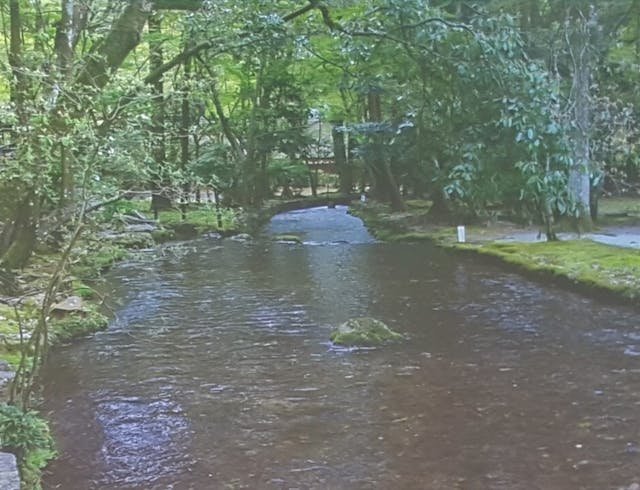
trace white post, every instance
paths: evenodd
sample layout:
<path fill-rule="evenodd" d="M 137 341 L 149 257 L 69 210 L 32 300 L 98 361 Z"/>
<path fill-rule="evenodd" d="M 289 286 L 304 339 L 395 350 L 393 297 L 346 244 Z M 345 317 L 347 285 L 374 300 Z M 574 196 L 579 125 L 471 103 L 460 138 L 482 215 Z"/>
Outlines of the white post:
<path fill-rule="evenodd" d="M 457 226 L 457 241 L 460 243 L 464 243 L 465 241 L 465 227 L 463 226 Z"/>

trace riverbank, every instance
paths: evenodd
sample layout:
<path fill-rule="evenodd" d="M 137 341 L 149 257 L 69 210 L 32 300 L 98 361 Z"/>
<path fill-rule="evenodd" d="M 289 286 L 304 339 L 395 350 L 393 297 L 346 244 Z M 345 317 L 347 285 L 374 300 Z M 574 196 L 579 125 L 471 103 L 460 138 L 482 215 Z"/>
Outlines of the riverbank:
<path fill-rule="evenodd" d="M 33 361 L 34 348 L 29 341 L 38 324 L 47 291 L 54 276 L 59 278 L 55 299 L 47 319 L 48 327 L 47 344 L 52 347 L 92 335 L 108 325 L 109 313 L 105 308 L 101 285 L 101 275 L 118 262 L 126 260 L 142 260 L 161 246 L 171 248 L 177 246 L 166 242 L 190 239 L 209 233 L 217 233 L 219 237 L 239 234 L 241 227 L 241 214 L 233 210 L 217 209 L 211 204 L 190 204 L 187 209 L 187 219 L 183 221 L 181 209 L 163 210 L 158 221 L 150 219 L 150 200 L 127 201 L 123 200 L 107 207 L 91 216 L 64 266 L 60 269 L 65 239 L 54 245 L 43 240 L 25 268 L 12 274 L 6 273 L 0 278 L 4 294 L 0 294 L 0 399 L 8 401 L 10 384 L 25 352 L 27 365 Z M 17 453 L 23 490 L 40 489 L 41 471 L 56 454 L 47 423 L 34 411 L 24 412 L 13 406 L 0 402 L 0 448 Z M 6 456 L 0 469 L 0 488 L 13 488 L 18 477 L 14 459 Z"/>
<path fill-rule="evenodd" d="M 636 200 L 626 202 L 618 200 L 613 203 L 603 203 L 603 208 L 613 210 L 602 219 L 604 225 L 594 233 L 580 236 L 575 233 L 561 233 L 559 242 L 547 242 L 539 230 L 496 220 L 480 225 L 465 226 L 465 242 L 459 242 L 456 227 L 435 224 L 430 221 L 428 215 L 429 204 L 421 201 L 410 201 L 405 212 L 391 212 L 387 206 L 373 202 L 353 205 L 351 213 L 361 218 L 374 236 L 382 241 L 407 241 L 412 242 L 427 241 L 446 249 L 475 255 L 500 264 L 536 280 L 550 281 L 579 292 L 635 306 L 640 305 L 640 256 L 636 248 L 640 246 L 640 230 L 637 226 L 639 218 L 635 212 L 620 211 L 621 208 L 637 209 Z"/>

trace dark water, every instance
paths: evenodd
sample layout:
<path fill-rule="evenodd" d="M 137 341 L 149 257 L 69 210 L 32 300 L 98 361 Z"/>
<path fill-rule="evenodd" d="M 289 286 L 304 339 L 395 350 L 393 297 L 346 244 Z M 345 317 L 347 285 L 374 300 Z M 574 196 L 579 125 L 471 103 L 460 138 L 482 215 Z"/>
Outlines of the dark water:
<path fill-rule="evenodd" d="M 375 244 L 360 223 L 340 208 L 289 213 L 275 218 L 265 233 L 305 232 L 305 245 L 205 240 L 190 243 L 179 253 L 167 251 L 148 261 L 121 266 L 110 275 L 118 316 L 108 329 L 91 340 L 58 350 L 52 359 L 46 400 L 60 444 L 61 457 L 50 469 L 45 488 L 79 489 L 614 489 L 640 480 L 640 342 L 636 311 L 607 306 L 557 289 L 542 286 L 482 264 L 421 245 Z M 357 315 L 377 316 L 411 338 L 407 343 L 378 350 L 347 351 L 334 349 L 326 342 L 332 325 Z"/>

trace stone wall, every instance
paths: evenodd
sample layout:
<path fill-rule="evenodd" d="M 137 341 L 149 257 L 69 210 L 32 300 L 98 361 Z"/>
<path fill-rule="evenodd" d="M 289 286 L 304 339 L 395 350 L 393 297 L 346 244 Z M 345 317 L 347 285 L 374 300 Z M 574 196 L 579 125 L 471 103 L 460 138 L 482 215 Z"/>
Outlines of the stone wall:
<path fill-rule="evenodd" d="M 9 453 L 0 453 L 0 489 L 5 490 L 20 490 L 20 479 L 15 456 Z"/>

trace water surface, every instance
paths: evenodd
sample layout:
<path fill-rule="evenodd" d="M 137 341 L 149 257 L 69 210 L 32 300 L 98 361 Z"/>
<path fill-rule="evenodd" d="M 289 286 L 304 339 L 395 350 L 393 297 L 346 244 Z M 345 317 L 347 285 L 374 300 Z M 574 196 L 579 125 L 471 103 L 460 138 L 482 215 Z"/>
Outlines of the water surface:
<path fill-rule="evenodd" d="M 121 265 L 109 275 L 118 316 L 107 330 L 88 340 L 57 350 L 50 363 L 46 406 L 53 420 L 62 455 L 47 475 L 46 489 L 112 489 L 614 489 L 640 479 L 640 339 L 635 312 L 531 282 L 482 263 L 419 244 L 376 244 L 359 222 L 340 207 L 293 212 L 275 217 L 262 238 L 251 243 L 205 239 L 185 244 L 180 252 L 163 251 L 147 261 Z M 410 338 L 405 344 L 372 350 L 351 351 L 333 348 L 326 340 L 333 325 L 360 314 L 378 317 Z M 303 245 L 270 242 L 269 234 L 302 233 Z"/>

